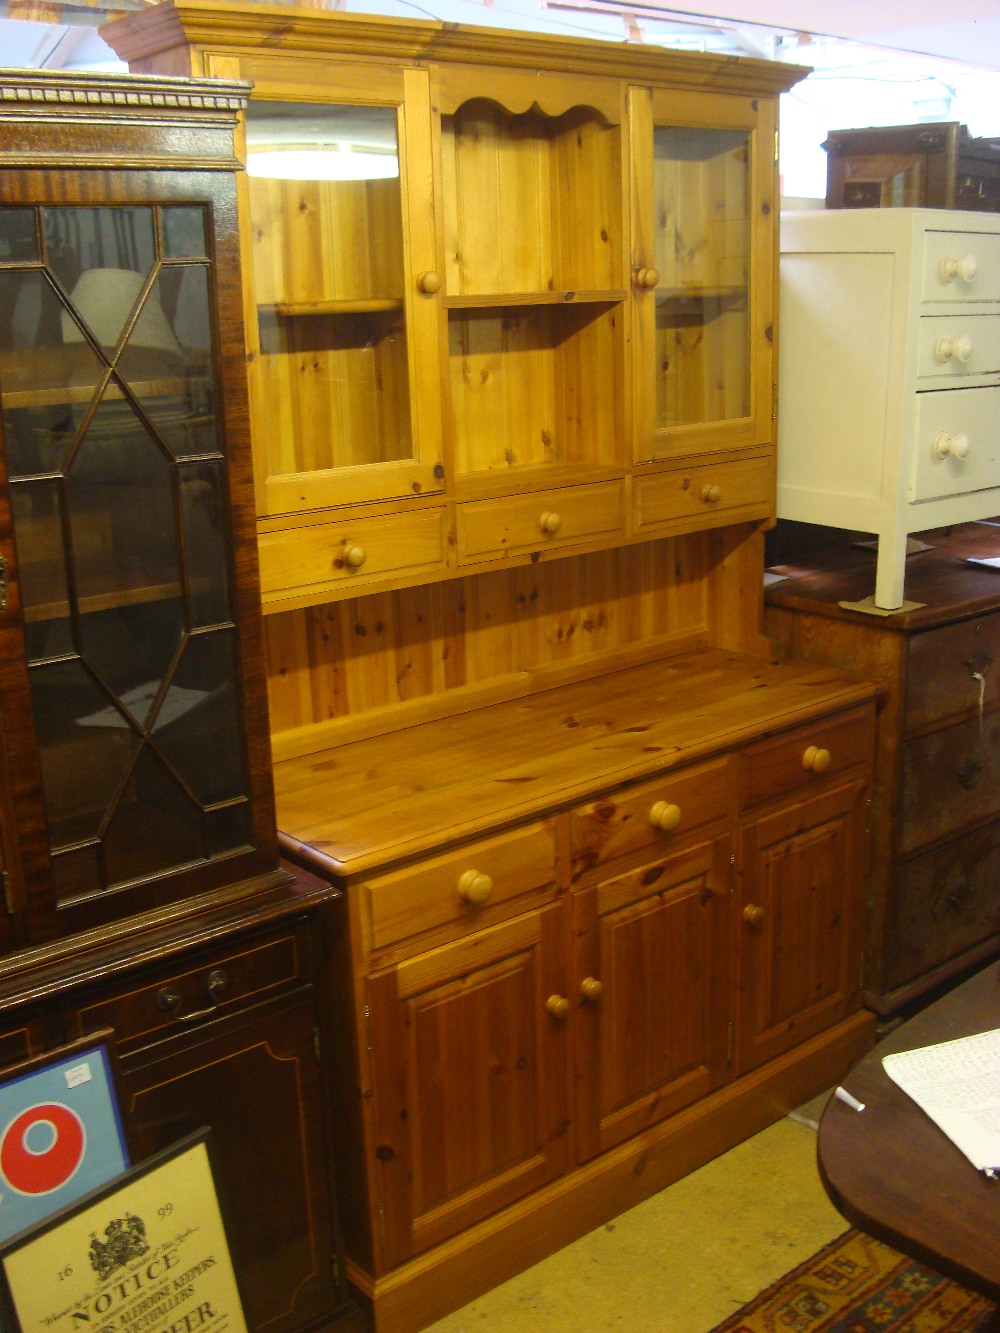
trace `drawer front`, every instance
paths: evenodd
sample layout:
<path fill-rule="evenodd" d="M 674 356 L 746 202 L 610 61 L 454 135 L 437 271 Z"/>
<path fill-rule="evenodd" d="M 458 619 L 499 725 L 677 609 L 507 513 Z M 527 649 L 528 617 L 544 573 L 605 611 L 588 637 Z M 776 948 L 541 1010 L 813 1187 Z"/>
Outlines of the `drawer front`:
<path fill-rule="evenodd" d="M 977 315 L 969 311 L 959 314 L 944 316 L 924 316 L 918 323 L 918 377 L 926 379 L 962 380 L 972 376 L 1000 373 L 1000 315 Z"/>
<path fill-rule="evenodd" d="M 1000 475 L 1000 441 L 995 427 L 1000 411 L 1000 386 L 930 391 L 918 394 L 915 420 L 916 458 L 910 500 L 924 501 L 998 487 Z"/>
<path fill-rule="evenodd" d="M 366 882 L 363 886 L 372 948 L 378 949 L 444 925 L 465 920 L 479 926 L 483 910 L 555 883 L 555 837 L 550 823 L 538 822 L 492 838 L 484 839 L 402 870 Z"/>
<path fill-rule="evenodd" d="M 551 490 L 495 500 L 471 501 L 458 505 L 457 526 L 459 560 L 464 563 L 499 557 L 509 554 L 521 554 L 621 535 L 624 527 L 623 485 L 620 481 Z"/>
<path fill-rule="evenodd" d="M 909 741 L 903 747 L 902 809 L 900 831 L 901 852 L 909 852 L 962 829 L 970 824 L 992 818 L 1000 808 L 1000 714 L 993 712 Z"/>
<path fill-rule="evenodd" d="M 637 477 L 634 482 L 635 528 L 638 533 L 663 525 L 701 518 L 707 522 L 721 514 L 731 519 L 741 510 L 749 517 L 766 517 L 774 505 L 774 477 L 771 457 L 760 456 Z"/>
<path fill-rule="evenodd" d="M 900 987 L 995 936 L 1000 925 L 997 916 L 997 886 L 1000 881 L 1000 824 L 994 823 L 902 866 L 896 879 L 894 921 L 889 934 L 886 982 L 889 989 Z"/>
<path fill-rule="evenodd" d="M 261 532 L 258 543 L 262 596 L 265 602 L 330 590 L 342 591 L 341 585 L 360 587 L 378 577 L 424 573 L 443 566 L 445 547 L 445 509 L 436 508 Z"/>
<path fill-rule="evenodd" d="M 714 822 L 725 819 L 730 809 L 730 766 L 725 759 L 669 773 L 650 782 L 618 791 L 575 809 L 570 815 L 571 871 L 574 882 L 593 869 L 603 867 L 630 853 L 667 851 Z"/>
<path fill-rule="evenodd" d="M 797 792 L 806 793 L 820 783 L 835 778 L 860 765 L 870 764 L 873 753 L 874 724 L 871 713 L 866 709 L 817 720 L 774 739 L 760 742 L 747 748 L 740 756 L 740 785 L 739 800 L 741 812 L 750 810 L 770 800 Z"/>
<path fill-rule="evenodd" d="M 910 637 L 907 655 L 904 725 L 909 731 L 983 705 L 984 710 L 994 707 L 1000 699 L 1000 619 L 999 613 L 953 624 Z"/>
<path fill-rule="evenodd" d="M 986 301 L 1000 301 L 1000 236 L 986 232 L 971 232 L 928 231 L 925 236 L 922 289 L 922 299 L 929 302 Z"/>
<path fill-rule="evenodd" d="M 148 982 L 149 970 L 143 972 L 142 981 L 131 987 L 126 983 L 110 995 L 81 1006 L 76 1015 L 82 1033 L 103 1027 L 114 1027 L 118 1042 L 123 1046 L 164 1033 L 164 1029 L 188 1027 L 198 1022 L 263 999 L 302 980 L 300 945 L 293 931 L 279 937 L 202 957 L 196 966 L 187 965 L 160 969 L 154 980 Z"/>

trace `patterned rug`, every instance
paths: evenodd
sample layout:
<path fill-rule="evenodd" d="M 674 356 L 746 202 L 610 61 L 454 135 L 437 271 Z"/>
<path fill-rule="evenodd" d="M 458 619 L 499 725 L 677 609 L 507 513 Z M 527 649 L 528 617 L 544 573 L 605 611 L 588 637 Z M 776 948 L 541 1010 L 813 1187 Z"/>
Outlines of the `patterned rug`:
<path fill-rule="evenodd" d="M 744 1308 L 717 1326 L 713 1333 L 984 1333 L 995 1309 L 992 1303 L 852 1228 L 759 1295 Z"/>

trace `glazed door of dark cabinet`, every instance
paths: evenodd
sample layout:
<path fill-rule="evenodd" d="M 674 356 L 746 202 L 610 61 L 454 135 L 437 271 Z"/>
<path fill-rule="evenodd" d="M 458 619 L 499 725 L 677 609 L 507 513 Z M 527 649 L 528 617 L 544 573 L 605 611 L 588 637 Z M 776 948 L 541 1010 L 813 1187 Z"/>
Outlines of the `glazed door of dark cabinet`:
<path fill-rule="evenodd" d="M 134 1161 L 139 1161 L 203 1125 L 210 1127 L 220 1196 L 228 1212 L 230 1248 L 241 1280 L 249 1327 L 269 1333 L 292 1333 L 328 1319 L 347 1301 L 339 1281 L 330 1179 L 325 1141 L 320 1069 L 317 1056 L 315 1006 L 311 992 L 299 992 L 293 997 L 152 1045 L 122 1058 L 122 1108 Z"/>

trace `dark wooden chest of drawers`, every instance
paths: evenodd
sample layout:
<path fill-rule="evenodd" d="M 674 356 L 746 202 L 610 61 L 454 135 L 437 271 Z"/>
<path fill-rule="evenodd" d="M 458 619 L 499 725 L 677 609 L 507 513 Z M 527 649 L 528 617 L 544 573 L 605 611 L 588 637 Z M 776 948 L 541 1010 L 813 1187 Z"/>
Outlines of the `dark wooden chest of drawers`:
<path fill-rule="evenodd" d="M 844 609 L 839 603 L 857 600 L 870 588 L 874 556 L 847 539 L 777 568 L 791 577 L 767 589 L 766 629 L 783 656 L 848 667 L 882 684 L 885 694 L 880 716 L 872 817 L 873 849 L 870 876 L 866 1000 L 878 1012 L 889 1013 L 997 949 L 1000 924 L 1000 572 L 969 565 L 965 558 L 1000 556 L 1000 526 L 976 523 L 920 535 L 931 547 L 907 557 L 907 598 L 924 605 L 915 610 L 881 617 Z"/>

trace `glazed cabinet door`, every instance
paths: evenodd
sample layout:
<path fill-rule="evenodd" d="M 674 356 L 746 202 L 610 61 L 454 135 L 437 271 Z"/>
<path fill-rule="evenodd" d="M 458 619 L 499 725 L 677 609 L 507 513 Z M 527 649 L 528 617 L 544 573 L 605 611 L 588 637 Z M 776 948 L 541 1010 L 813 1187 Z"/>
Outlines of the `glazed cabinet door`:
<path fill-rule="evenodd" d="M 453 1234 L 524 1195 L 564 1171 L 567 1165 L 566 1027 L 571 1007 L 563 986 L 564 912 L 557 903 L 419 956 L 369 978 L 367 985 L 375 1111 L 375 1164 L 382 1209 L 382 1266 L 391 1266 Z"/>
<path fill-rule="evenodd" d="M 741 834 L 739 915 L 740 941 L 739 1007 L 736 1048 L 737 1074 L 752 1069 L 853 1012 L 859 1004 L 864 936 L 863 884 L 867 860 L 865 804 L 867 784 L 861 780 L 807 794 L 746 826 Z"/>
<path fill-rule="evenodd" d="M 252 357 L 258 514 L 311 513 L 356 502 L 421 498 L 442 492 L 444 480 L 440 435 L 440 374 L 438 356 L 438 293 L 442 280 L 435 268 L 430 99 L 427 71 L 314 59 L 246 56 L 239 61 L 240 74 L 255 84 L 246 119 L 250 251 L 247 324 Z M 341 568 L 363 574 L 364 555 L 349 548 Z"/>
<path fill-rule="evenodd" d="M 735 967 L 733 955 L 733 880 L 730 838 L 724 836 L 574 893 L 577 950 L 575 979 L 576 1031 L 577 1144 L 581 1159 L 589 1158 L 671 1114 L 720 1085 L 727 1078 Z"/>
<path fill-rule="evenodd" d="M 772 98 L 630 89 L 633 202 L 632 279 L 634 288 L 635 462 L 642 463 L 715 450 L 770 444 L 773 436 L 774 223 L 776 219 L 776 112 Z"/>
<path fill-rule="evenodd" d="M 262 670 L 254 636 L 259 614 L 246 447 L 245 390 L 232 171 L 91 171 L 89 201 L 74 197 L 70 171 L 5 169 L 0 197 L 0 423 L 3 451 L 0 533 L 3 571 L 0 619 L 5 742 L 24 873 L 29 939 L 95 925 L 266 871 L 277 866 L 266 730 L 247 726 L 263 702 Z M 228 131 L 230 166 L 237 113 L 233 106 Z"/>

